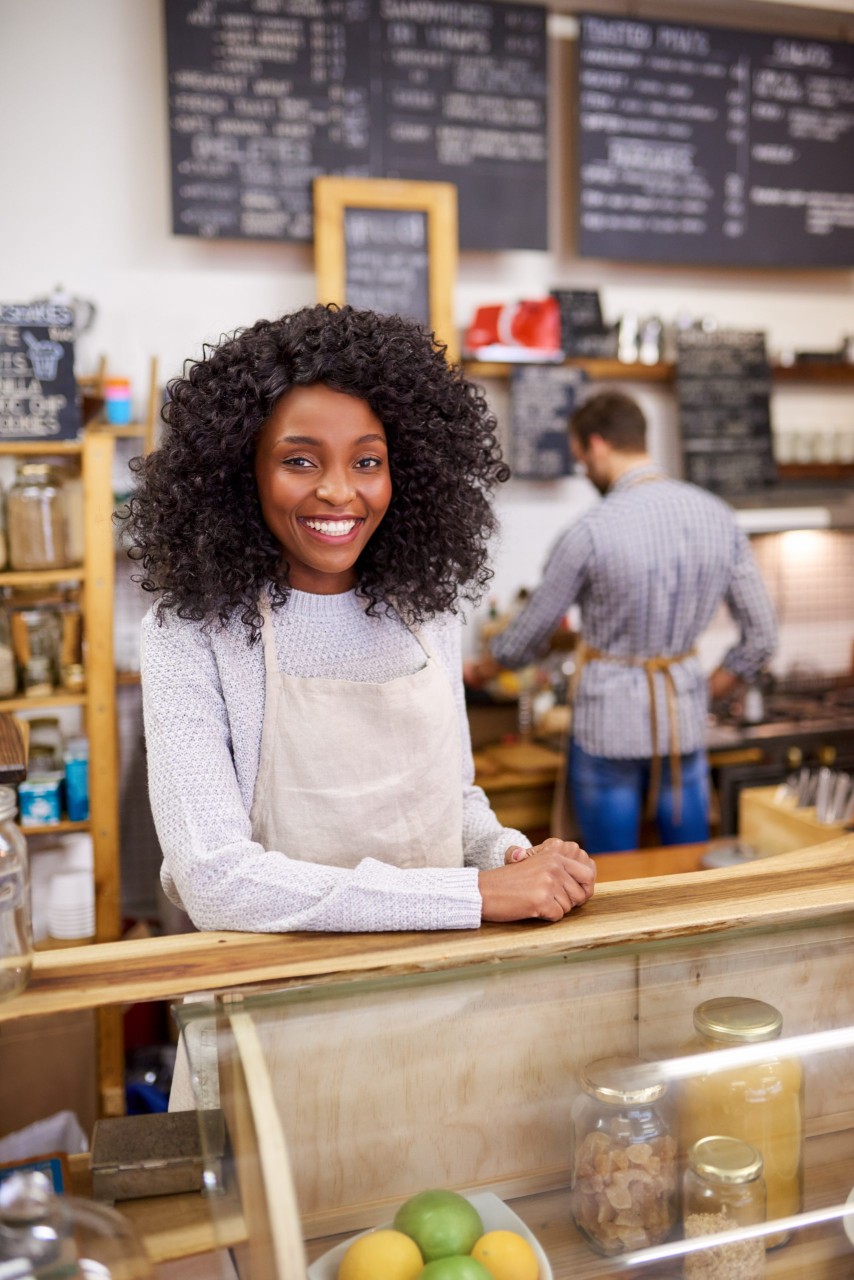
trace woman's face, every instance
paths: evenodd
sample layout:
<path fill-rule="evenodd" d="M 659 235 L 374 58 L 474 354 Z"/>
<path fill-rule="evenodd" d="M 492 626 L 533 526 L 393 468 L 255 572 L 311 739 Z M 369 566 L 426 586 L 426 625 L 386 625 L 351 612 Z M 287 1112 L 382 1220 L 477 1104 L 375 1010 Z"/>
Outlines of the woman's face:
<path fill-rule="evenodd" d="M 386 435 L 383 425 L 364 401 L 316 384 L 294 388 L 283 396 L 261 430 L 256 447 L 255 473 L 262 513 L 267 526 L 281 546 L 289 567 L 289 583 L 296 590 L 318 594 L 335 594 L 352 589 L 359 579 L 354 565 L 386 513 L 392 494 Z"/>

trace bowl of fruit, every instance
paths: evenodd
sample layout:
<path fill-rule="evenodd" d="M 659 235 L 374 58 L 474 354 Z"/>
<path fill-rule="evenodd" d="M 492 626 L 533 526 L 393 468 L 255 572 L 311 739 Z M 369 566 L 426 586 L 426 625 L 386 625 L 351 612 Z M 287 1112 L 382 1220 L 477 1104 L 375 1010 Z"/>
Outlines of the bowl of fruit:
<path fill-rule="evenodd" d="M 489 1192 L 462 1195 L 448 1190 L 428 1190 L 412 1197 L 399 1206 L 393 1221 L 351 1237 L 317 1259 L 308 1269 L 309 1280 L 553 1280 L 553 1273 L 541 1245 L 526 1225 L 499 1197 Z"/>

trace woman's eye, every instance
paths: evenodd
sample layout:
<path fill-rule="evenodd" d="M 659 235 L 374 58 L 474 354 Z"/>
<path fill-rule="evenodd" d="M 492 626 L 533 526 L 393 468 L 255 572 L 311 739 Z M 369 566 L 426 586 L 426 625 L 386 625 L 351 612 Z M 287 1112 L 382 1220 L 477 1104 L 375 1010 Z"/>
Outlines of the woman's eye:
<path fill-rule="evenodd" d="M 282 465 L 286 467 L 305 468 L 310 467 L 313 465 L 310 459 L 302 456 L 293 456 L 282 459 Z"/>
<path fill-rule="evenodd" d="M 374 469 L 382 465 L 382 459 L 375 457 L 366 457 L 358 460 L 356 466 L 361 469 Z"/>

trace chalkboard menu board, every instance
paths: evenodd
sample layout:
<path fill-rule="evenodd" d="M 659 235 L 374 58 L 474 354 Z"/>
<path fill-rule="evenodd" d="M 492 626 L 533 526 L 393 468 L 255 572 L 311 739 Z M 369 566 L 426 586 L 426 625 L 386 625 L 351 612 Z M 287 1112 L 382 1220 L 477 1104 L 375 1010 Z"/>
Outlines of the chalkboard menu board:
<path fill-rule="evenodd" d="M 79 433 L 81 421 L 74 376 L 73 313 L 70 308 L 50 303 L 0 305 L 0 439 L 16 441 L 47 438 L 59 440 L 75 438 Z"/>
<path fill-rule="evenodd" d="M 389 314 L 395 313 L 430 326 L 428 220 L 426 212 L 414 210 L 347 208 L 344 213 L 345 263 L 345 296 L 350 305 Z"/>
<path fill-rule="evenodd" d="M 559 305 L 561 326 L 561 346 L 566 356 L 604 358 L 616 358 L 618 345 L 618 331 L 615 325 L 604 325 L 598 290 L 565 290 L 557 289 L 550 292 Z"/>
<path fill-rule="evenodd" d="M 579 86 L 579 252 L 584 255 L 637 261 L 779 267 L 854 266 L 854 44 L 620 17 L 584 16 L 580 25 L 578 82 Z"/>
<path fill-rule="evenodd" d="M 575 406 L 579 390 L 586 380 L 582 370 L 560 366 L 519 365 L 512 368 L 510 390 L 511 425 L 510 462 L 513 476 L 517 478 L 538 479 L 552 479 L 573 474 L 573 463 L 568 434 L 569 419 Z"/>
<path fill-rule="evenodd" d="M 312 180 L 325 174 L 454 182 L 460 191 L 460 244 L 475 249 L 546 248 L 547 219 L 547 127 L 546 10 L 540 6 L 472 0 L 267 0 L 165 0 L 172 174 L 173 229 L 176 234 L 303 241 L 312 240 Z"/>
<path fill-rule="evenodd" d="M 679 336 L 677 348 L 677 395 L 686 479 L 721 495 L 730 496 L 767 486 L 776 480 L 770 418 L 771 383 L 763 333 L 722 330 L 711 332 L 691 328 Z"/>

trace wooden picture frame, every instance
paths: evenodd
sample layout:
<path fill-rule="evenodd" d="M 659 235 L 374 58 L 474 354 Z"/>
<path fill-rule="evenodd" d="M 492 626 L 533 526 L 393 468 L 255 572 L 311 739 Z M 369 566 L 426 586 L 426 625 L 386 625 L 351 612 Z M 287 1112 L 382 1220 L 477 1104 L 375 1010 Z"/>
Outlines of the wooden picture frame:
<path fill-rule="evenodd" d="M 453 316 L 453 291 L 457 273 L 458 245 L 457 189 L 452 183 L 325 176 L 314 179 L 315 265 L 319 301 L 366 306 L 379 311 L 397 311 L 397 306 L 382 305 L 384 297 L 400 296 L 394 288 L 395 265 L 388 251 L 398 255 L 397 272 L 418 304 L 413 318 L 425 323 L 448 348 L 448 361 L 459 360 L 459 344 Z M 423 214 L 423 222 L 404 218 L 399 225 L 407 234 L 394 244 L 368 243 L 361 252 L 376 255 L 362 259 L 362 266 L 368 268 L 371 280 L 358 286 L 353 284 L 350 267 L 358 263 L 356 254 L 348 254 L 348 240 L 357 226 L 369 241 L 372 227 L 382 237 L 385 226 L 394 231 L 394 220 L 379 218 L 348 223 L 348 215 L 358 210 L 368 214 Z M 401 314 L 412 314 L 404 303 Z"/>

